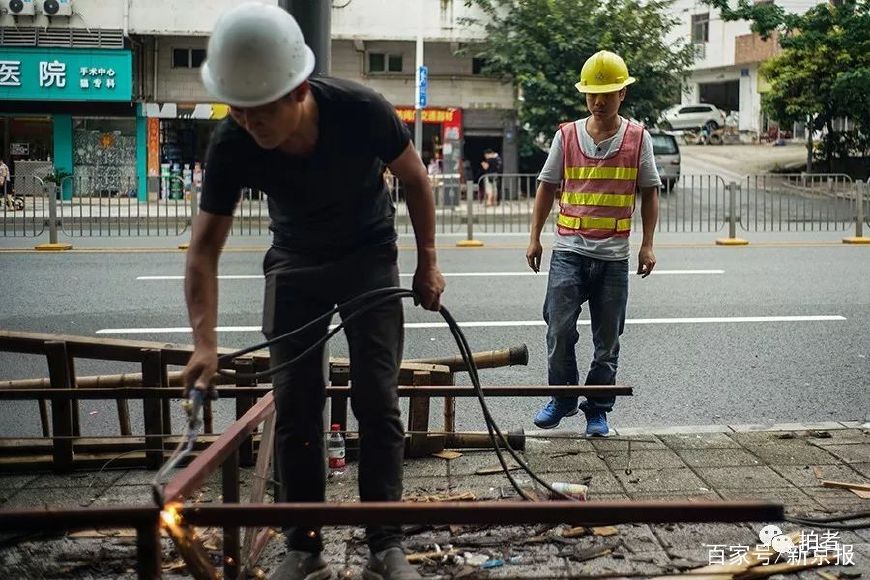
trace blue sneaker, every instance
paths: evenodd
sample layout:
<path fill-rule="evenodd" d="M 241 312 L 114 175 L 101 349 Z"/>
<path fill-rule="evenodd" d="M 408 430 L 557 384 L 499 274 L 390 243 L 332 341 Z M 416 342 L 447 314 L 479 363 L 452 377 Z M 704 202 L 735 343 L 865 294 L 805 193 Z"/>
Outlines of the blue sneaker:
<path fill-rule="evenodd" d="M 551 398 L 547 405 L 541 410 L 537 414 L 534 419 L 534 424 L 538 427 L 544 429 L 549 429 L 557 427 L 563 418 L 573 416 L 578 413 L 577 403 L 570 400 L 560 400 L 555 398 Z"/>
<path fill-rule="evenodd" d="M 579 405 L 579 409 L 583 411 L 587 422 L 586 433 L 587 437 L 607 437 L 609 434 L 609 426 L 606 417 L 606 412 L 589 407 L 588 401 L 584 401 Z"/>

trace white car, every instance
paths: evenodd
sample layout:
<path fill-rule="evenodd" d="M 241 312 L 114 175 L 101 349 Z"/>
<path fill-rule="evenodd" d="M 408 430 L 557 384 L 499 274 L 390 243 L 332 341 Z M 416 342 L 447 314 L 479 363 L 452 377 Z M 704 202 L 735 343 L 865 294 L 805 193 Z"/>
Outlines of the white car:
<path fill-rule="evenodd" d="M 706 126 L 711 131 L 725 126 L 726 114 L 712 104 L 677 105 L 663 112 L 660 123 L 663 127 L 672 130 L 699 129 Z"/>

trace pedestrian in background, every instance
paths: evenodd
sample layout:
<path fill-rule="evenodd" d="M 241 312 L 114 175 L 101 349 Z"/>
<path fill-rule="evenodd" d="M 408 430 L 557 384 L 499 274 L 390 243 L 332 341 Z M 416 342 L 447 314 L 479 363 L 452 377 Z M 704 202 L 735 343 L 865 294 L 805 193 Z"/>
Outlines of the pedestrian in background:
<path fill-rule="evenodd" d="M 0 194 L 2 194 L 4 207 L 8 209 L 14 209 L 14 205 L 12 195 L 10 177 L 10 171 L 3 158 L 0 156 Z"/>

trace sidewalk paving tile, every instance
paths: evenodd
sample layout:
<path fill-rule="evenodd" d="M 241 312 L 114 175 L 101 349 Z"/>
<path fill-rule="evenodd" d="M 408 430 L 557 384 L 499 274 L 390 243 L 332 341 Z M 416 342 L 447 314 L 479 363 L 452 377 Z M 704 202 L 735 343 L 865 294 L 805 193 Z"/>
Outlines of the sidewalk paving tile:
<path fill-rule="evenodd" d="M 552 453 L 544 454 L 537 453 L 533 454 L 527 454 L 529 464 L 535 471 L 550 472 L 555 472 L 571 470 L 588 471 L 606 471 L 608 466 L 596 453 L 590 453 L 584 452 L 574 455 L 570 455 L 558 457 L 551 457 Z"/>
<path fill-rule="evenodd" d="M 31 488 L 25 493 L 18 493 L 11 497 L 1 508 L 5 509 L 35 509 L 88 507 L 105 491 L 106 487 L 92 488 L 83 487 L 79 488 L 73 487 L 48 487 L 46 488 Z"/>
<path fill-rule="evenodd" d="M 607 471 L 597 471 L 589 473 L 582 470 L 577 471 L 549 472 L 543 477 L 546 481 L 553 482 L 560 482 L 573 483 L 578 481 L 582 478 L 591 476 L 591 480 L 588 484 L 590 497 L 593 493 L 596 497 L 601 493 L 622 493 L 625 491 L 621 484 L 611 472 Z"/>
<path fill-rule="evenodd" d="M 645 436 L 638 436 L 614 438 L 594 438 L 590 439 L 592 446 L 599 452 L 627 451 L 629 443 L 627 439 L 631 439 L 631 448 L 633 452 L 638 450 L 647 449 L 668 449 L 655 435 L 647 435 Z"/>
<path fill-rule="evenodd" d="M 125 505 L 153 505 L 152 487 L 149 485 L 126 485 L 122 486 L 113 486 L 104 491 L 93 503 L 92 507 L 100 506 L 101 507 L 124 504 Z"/>
<path fill-rule="evenodd" d="M 731 429 L 726 425 L 709 424 L 711 425 L 664 426 L 656 427 L 620 428 L 617 431 L 620 436 L 637 436 L 650 434 L 660 436 L 664 435 L 685 434 L 690 434 L 728 433 Z"/>
<path fill-rule="evenodd" d="M 668 492 L 701 491 L 710 489 L 710 486 L 697 477 L 689 468 L 669 468 L 665 469 L 641 469 L 633 470 L 630 476 L 621 471 L 615 473 L 629 493 L 646 492 Z"/>
<path fill-rule="evenodd" d="M 786 487 L 790 485 L 788 481 L 781 477 L 768 466 L 736 466 L 732 467 L 698 468 L 696 473 L 717 490 L 728 489 L 754 489 L 763 488 Z"/>
<path fill-rule="evenodd" d="M 715 491 L 699 489 L 695 491 L 671 492 L 634 492 L 630 493 L 631 499 L 637 501 L 659 500 L 670 502 L 684 501 L 695 502 L 712 502 L 721 501 L 722 499 Z"/>
<path fill-rule="evenodd" d="M 771 467 L 796 486 L 814 487 L 821 485 L 821 480 L 828 480 L 861 483 L 870 483 L 870 478 L 863 476 L 847 465 L 808 465 L 804 466 L 792 465 L 775 465 Z"/>
<path fill-rule="evenodd" d="M 582 432 L 560 430 L 550 431 L 539 430 L 526 433 L 527 437 L 526 442 L 526 452 L 531 454 L 538 453 L 553 453 L 565 451 L 591 452 L 596 450 Z M 536 435 L 546 436 L 548 438 L 540 438 Z"/>
<path fill-rule="evenodd" d="M 63 475 L 49 474 L 40 475 L 36 480 L 28 483 L 27 488 L 90 488 L 99 489 L 107 487 L 123 476 L 125 472 L 119 471 L 105 471 L 101 472 L 75 472 Z"/>
<path fill-rule="evenodd" d="M 841 489 L 818 487 L 810 487 L 803 490 L 806 493 L 826 509 L 832 512 L 852 512 L 867 510 L 867 500 L 861 498 L 850 491 Z"/>
<path fill-rule="evenodd" d="M 870 432 L 852 428 L 847 429 L 826 431 L 831 437 L 814 437 L 810 440 L 817 446 L 825 447 L 835 445 L 859 443 L 870 443 Z"/>
<path fill-rule="evenodd" d="M 826 450 L 848 463 L 870 463 L 870 443 L 860 443 L 849 445 L 835 445 L 826 447 Z"/>
<path fill-rule="evenodd" d="M 419 458 L 404 461 L 404 475 L 407 477 L 447 477 L 447 461 L 441 458 L 429 457 Z M 495 457 L 494 452 L 491 456 Z"/>
<path fill-rule="evenodd" d="M 799 489 L 794 487 L 786 488 L 750 489 L 719 489 L 720 493 L 724 499 L 732 501 L 742 500 L 747 501 L 768 501 L 783 504 L 788 511 L 798 510 L 803 514 L 817 512 L 823 507 L 811 497 Z"/>
<path fill-rule="evenodd" d="M 28 474 L 26 475 L 4 475 L 0 476 L 0 491 L 5 492 L 11 490 L 17 490 L 23 488 L 35 480 L 38 476 L 34 474 Z"/>
<path fill-rule="evenodd" d="M 515 494 L 512 485 L 504 474 L 483 476 L 473 475 L 451 476 L 449 490 L 456 493 L 471 492 L 478 500 L 491 499 L 500 499 L 500 490 L 507 494 Z M 521 486 L 527 488 L 533 488 L 533 482 L 525 473 L 515 471 L 511 473 Z M 440 485 L 433 482 L 429 484 L 435 489 L 444 490 L 446 486 L 446 480 Z M 410 489 L 406 483 L 406 490 Z"/>
<path fill-rule="evenodd" d="M 728 433 L 695 434 L 670 434 L 660 435 L 659 438 L 665 445 L 672 449 L 678 450 L 683 449 L 715 449 L 738 448 L 741 446 L 728 434 Z"/>
<path fill-rule="evenodd" d="M 630 465 L 632 469 L 645 469 L 668 468 L 684 467 L 685 464 L 679 455 L 670 450 L 635 450 L 632 447 L 632 452 L 630 458 Z M 611 469 L 617 470 L 621 470 L 626 468 L 628 461 L 628 457 L 627 453 L 619 452 L 602 452 L 604 460 Z"/>
<path fill-rule="evenodd" d="M 684 449 L 677 452 L 685 463 L 691 467 L 720 467 L 733 466 L 760 465 L 764 463 L 751 453 L 743 449 L 726 448 L 728 449 Z"/>
<path fill-rule="evenodd" d="M 752 524 L 746 523 L 741 524 L 717 523 L 676 523 L 655 526 L 654 533 L 666 550 L 697 550 L 702 550 L 703 556 L 702 561 L 706 563 L 708 551 L 704 548 L 704 543 L 730 546 L 737 545 L 754 545 L 758 540 L 758 536 Z M 762 528 L 758 524 L 758 529 Z"/>
<path fill-rule="evenodd" d="M 854 463 L 848 464 L 855 470 L 866 478 L 870 478 L 870 463 L 866 463 L 860 462 L 862 463 Z"/>
<path fill-rule="evenodd" d="M 590 489 L 588 501 L 616 502 L 627 501 L 630 499 L 627 493 L 598 493 Z"/>
<path fill-rule="evenodd" d="M 794 431 L 817 430 L 836 430 L 846 428 L 841 422 L 835 421 L 820 421 L 818 422 L 794 423 L 774 423 L 752 424 L 740 424 L 730 425 L 730 429 L 736 432 L 742 433 L 751 432 L 781 432 Z"/>
<path fill-rule="evenodd" d="M 639 575 L 643 577 L 657 576 L 668 572 L 671 568 L 669 559 L 665 553 L 652 553 L 648 555 L 638 555 L 626 554 L 623 559 L 616 559 L 611 556 L 592 559 L 584 562 L 576 562 L 567 557 L 567 575 L 571 578 L 589 576 L 604 575 L 618 577 L 626 575 Z M 531 577 L 542 577 L 539 574 Z"/>
<path fill-rule="evenodd" d="M 465 452 L 461 457 L 448 461 L 432 457 L 432 461 L 440 462 L 440 466 L 444 468 L 443 475 L 439 467 L 437 470 L 433 469 L 428 473 L 417 470 L 412 471 L 411 475 L 442 476 L 446 477 L 448 473 L 452 476 L 474 475 L 477 470 L 489 468 L 500 468 L 500 463 L 498 458 L 494 451 L 477 451 Z M 515 463 L 514 459 L 510 456 L 508 452 L 504 452 L 504 456 L 505 460 L 509 465 Z M 406 461 L 406 465 L 412 465 L 419 460 Z M 525 457 L 520 452 L 520 457 Z"/>
<path fill-rule="evenodd" d="M 825 450 L 808 444 L 804 441 L 799 440 L 793 443 L 771 444 L 755 447 L 748 447 L 753 453 L 769 464 L 784 465 L 833 465 L 841 463 L 839 459 Z"/>

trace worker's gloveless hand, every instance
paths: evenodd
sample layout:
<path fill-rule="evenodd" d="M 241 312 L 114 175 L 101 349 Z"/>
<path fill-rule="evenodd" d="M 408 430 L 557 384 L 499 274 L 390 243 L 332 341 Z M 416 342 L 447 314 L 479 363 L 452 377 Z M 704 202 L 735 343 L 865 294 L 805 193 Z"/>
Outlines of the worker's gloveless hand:
<path fill-rule="evenodd" d="M 529 245 L 526 254 L 527 261 L 530 268 L 536 273 L 540 271 L 541 259 L 543 250 L 540 241 L 532 240 Z"/>
<path fill-rule="evenodd" d="M 426 310 L 437 311 L 440 309 L 440 298 L 446 287 L 446 283 L 440 271 L 437 266 L 424 266 L 420 265 L 416 270 L 413 281 L 413 290 L 419 297 L 420 303 Z"/>
<path fill-rule="evenodd" d="M 649 276 L 652 272 L 656 264 L 656 259 L 651 247 L 643 246 L 640 249 L 638 262 L 639 262 L 637 274 L 641 275 L 642 278 Z"/>
<path fill-rule="evenodd" d="M 183 372 L 185 388 L 185 395 L 191 386 L 206 391 L 208 390 L 213 376 L 216 374 L 218 366 L 218 358 L 216 348 L 198 346 L 196 347 Z"/>

